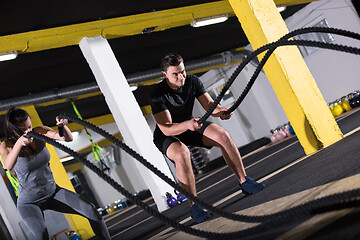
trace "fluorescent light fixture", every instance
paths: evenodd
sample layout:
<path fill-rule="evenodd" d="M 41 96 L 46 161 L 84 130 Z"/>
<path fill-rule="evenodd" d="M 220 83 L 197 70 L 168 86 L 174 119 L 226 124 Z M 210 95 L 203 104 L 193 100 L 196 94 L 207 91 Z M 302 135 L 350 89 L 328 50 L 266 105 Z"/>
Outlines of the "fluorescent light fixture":
<path fill-rule="evenodd" d="M 79 131 L 75 131 L 73 132 L 72 133 L 73 139 L 77 138 L 79 136 L 80 132 Z"/>
<path fill-rule="evenodd" d="M 130 86 L 130 90 L 133 91 L 137 90 L 138 86 L 135 84 L 131 84 Z"/>
<path fill-rule="evenodd" d="M 282 12 L 282 11 L 286 10 L 287 7 L 284 5 L 277 5 L 278 12 Z"/>
<path fill-rule="evenodd" d="M 11 60 L 16 58 L 18 54 L 17 51 L 10 51 L 12 52 L 1 53 L 0 56 L 0 61 L 4 61 Z"/>
<path fill-rule="evenodd" d="M 193 27 L 200 27 L 209 25 L 223 22 L 227 20 L 228 19 L 228 15 L 226 14 L 222 14 L 224 15 L 220 15 L 203 18 L 197 19 L 195 19 L 189 24 Z"/>
<path fill-rule="evenodd" d="M 61 162 L 64 162 L 69 161 L 74 159 L 74 157 L 70 156 L 66 157 L 65 157 L 61 159 Z"/>

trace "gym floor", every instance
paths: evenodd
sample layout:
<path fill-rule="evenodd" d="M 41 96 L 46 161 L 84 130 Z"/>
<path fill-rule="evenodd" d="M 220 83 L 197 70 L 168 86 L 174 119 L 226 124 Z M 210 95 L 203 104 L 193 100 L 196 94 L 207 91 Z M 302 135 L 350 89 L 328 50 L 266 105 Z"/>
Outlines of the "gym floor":
<path fill-rule="evenodd" d="M 199 197 L 209 203 L 227 212 L 248 215 L 261 215 L 278 212 L 285 209 L 289 209 L 315 199 L 353 189 L 360 188 L 360 107 L 343 114 L 336 118 L 340 128 L 345 137 L 340 141 L 311 155 L 306 156 L 295 135 L 275 144 L 271 143 L 243 156 L 243 160 L 247 174 L 258 181 L 265 183 L 267 187 L 259 193 L 245 197 L 241 192 L 238 182 L 231 170 L 226 166 L 221 166 L 198 177 L 196 181 Z M 290 220 L 255 234 L 250 234 L 240 239 L 360 239 L 360 207 L 332 211 L 304 218 L 293 216 Z M 104 217 L 112 239 L 203 239 L 200 237 L 190 235 L 170 227 L 136 206 L 132 206 L 122 211 L 118 211 Z M 163 212 L 168 217 L 187 226 L 206 231 L 222 233 L 238 231 L 256 226 L 259 223 L 248 223 L 230 220 L 213 214 L 211 218 L 203 223 L 197 224 L 191 219 L 189 204 L 185 202 Z M 152 207 L 156 206 L 151 197 L 143 200 Z"/>

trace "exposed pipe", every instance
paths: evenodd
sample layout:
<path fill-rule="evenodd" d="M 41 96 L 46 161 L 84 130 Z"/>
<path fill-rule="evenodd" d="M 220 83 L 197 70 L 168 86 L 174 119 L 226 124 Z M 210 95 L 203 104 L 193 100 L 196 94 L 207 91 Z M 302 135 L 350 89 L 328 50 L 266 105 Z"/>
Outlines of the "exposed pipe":
<path fill-rule="evenodd" d="M 13 98 L 7 99 L 0 102 L 0 110 L 6 110 L 13 106 L 20 106 L 38 104 L 56 100 L 73 97 L 84 94 L 92 93 L 98 91 L 99 91 L 99 87 L 94 83 L 86 83 L 88 84 L 83 84 L 75 86 L 59 89 L 47 91 L 30 95 Z"/>
<path fill-rule="evenodd" d="M 9 109 L 12 106 L 16 106 L 33 105 L 66 98 L 77 97 L 75 96 L 101 91 L 95 81 L 91 83 L 83 84 L 44 92 L 20 97 L 12 98 L 0 101 L 0 109 L 1 111 Z M 210 67 L 224 64 L 225 65 L 231 64 L 231 63 L 243 60 L 250 52 L 246 50 L 240 50 L 242 51 L 229 52 L 225 52 L 221 54 L 209 57 L 203 59 L 190 61 L 186 63 L 186 70 L 191 71 L 199 69 L 209 68 Z M 162 77 L 161 70 L 159 69 L 153 69 L 151 70 L 137 73 L 126 76 L 128 80 L 129 84 L 136 84 L 147 81 L 160 78 Z"/>

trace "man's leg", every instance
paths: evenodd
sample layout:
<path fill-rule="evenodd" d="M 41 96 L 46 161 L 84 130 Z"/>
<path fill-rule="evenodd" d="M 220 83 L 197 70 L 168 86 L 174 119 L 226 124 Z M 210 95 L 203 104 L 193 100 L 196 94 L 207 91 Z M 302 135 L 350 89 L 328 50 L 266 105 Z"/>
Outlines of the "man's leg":
<path fill-rule="evenodd" d="M 231 168 L 236 176 L 240 182 L 240 186 L 244 194 L 253 194 L 258 192 L 264 188 L 266 184 L 258 183 L 251 178 L 247 176 L 239 151 L 235 144 L 230 135 L 226 130 L 219 126 L 215 124 L 210 124 L 205 130 L 203 134 L 203 142 L 205 146 L 217 146 L 221 148 L 224 158 L 229 167 Z"/>
<path fill-rule="evenodd" d="M 240 154 L 236 146 L 229 133 L 225 129 L 218 125 L 214 124 L 211 124 L 205 129 L 203 139 L 204 145 L 209 146 L 216 146 L 221 148 L 224 158 L 227 164 L 234 172 L 236 176 L 240 181 L 242 183 L 246 181 L 245 178 L 246 174 Z"/>
<path fill-rule="evenodd" d="M 179 141 L 171 143 L 166 152 L 168 158 L 175 162 L 176 168 L 176 174 L 180 184 L 184 189 L 191 193 L 195 196 L 197 196 L 195 181 L 195 179 L 192 167 L 190 151 L 186 145 Z M 189 203 L 191 207 L 191 215 L 194 220 L 198 223 L 200 223 L 204 221 L 210 217 L 209 213 L 205 211 L 198 205 L 189 199 Z"/>
<path fill-rule="evenodd" d="M 181 186 L 186 190 L 191 193 L 195 196 L 197 196 L 195 183 L 195 179 L 192 167 L 191 158 L 190 152 L 186 145 L 179 141 L 175 142 L 173 142 L 168 148 L 166 154 L 168 158 L 175 162 L 176 170 L 176 175 L 178 179 Z M 195 203 L 189 200 L 189 202 L 191 206 Z"/>

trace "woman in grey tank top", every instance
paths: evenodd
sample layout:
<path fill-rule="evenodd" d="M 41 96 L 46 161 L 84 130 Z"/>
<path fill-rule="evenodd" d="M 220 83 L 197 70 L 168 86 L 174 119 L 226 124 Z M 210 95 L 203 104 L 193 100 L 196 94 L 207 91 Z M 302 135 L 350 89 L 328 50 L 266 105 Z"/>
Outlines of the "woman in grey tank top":
<path fill-rule="evenodd" d="M 5 168 L 9 170 L 14 169 L 18 177 L 19 183 L 19 195 L 17 201 L 17 207 L 21 217 L 36 239 L 49 239 L 49 235 L 45 225 L 43 211 L 49 209 L 60 212 L 72 214 L 78 214 L 88 219 L 96 236 L 102 239 L 110 239 L 110 235 L 104 222 L 94 205 L 81 198 L 78 194 L 63 188 L 57 186 L 53 177 L 49 164 L 50 158 L 50 154 L 43 141 L 24 137 L 30 130 L 44 135 L 52 139 L 69 142 L 73 140 L 71 132 L 67 126 L 67 119 L 56 119 L 57 125 L 63 128 L 63 136 L 51 128 L 46 126 L 39 126 L 33 129 L 29 114 L 23 109 L 12 108 L 7 112 L 4 124 L 6 136 L 6 140 L 0 144 L 0 152 Z"/>

